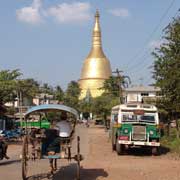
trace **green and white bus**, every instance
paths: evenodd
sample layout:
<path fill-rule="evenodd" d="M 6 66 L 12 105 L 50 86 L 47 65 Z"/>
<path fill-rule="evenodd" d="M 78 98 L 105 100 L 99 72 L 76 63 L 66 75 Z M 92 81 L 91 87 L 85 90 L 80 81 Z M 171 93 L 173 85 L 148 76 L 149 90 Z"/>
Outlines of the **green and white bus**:
<path fill-rule="evenodd" d="M 126 149 L 136 146 L 147 146 L 151 147 L 152 151 L 152 154 L 156 155 L 158 152 L 158 148 L 160 145 L 160 141 L 159 143 L 160 136 L 159 121 L 157 108 L 153 105 L 147 104 L 130 103 L 128 104 L 124 104 L 118 105 L 113 107 L 111 113 L 110 134 L 112 142 L 112 146 L 113 150 L 116 150 L 118 155 L 119 155 L 123 154 Z"/>

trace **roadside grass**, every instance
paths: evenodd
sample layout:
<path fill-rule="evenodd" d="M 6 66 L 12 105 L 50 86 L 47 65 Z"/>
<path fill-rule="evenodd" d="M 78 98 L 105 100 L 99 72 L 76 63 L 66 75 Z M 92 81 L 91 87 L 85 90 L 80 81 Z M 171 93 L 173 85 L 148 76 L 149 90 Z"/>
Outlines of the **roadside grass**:
<path fill-rule="evenodd" d="M 164 147 L 169 148 L 171 152 L 176 153 L 179 155 L 180 155 L 180 138 L 177 138 L 176 135 L 176 130 L 177 129 L 173 128 L 171 129 L 170 130 L 170 136 L 164 135 L 161 139 L 161 145 Z"/>

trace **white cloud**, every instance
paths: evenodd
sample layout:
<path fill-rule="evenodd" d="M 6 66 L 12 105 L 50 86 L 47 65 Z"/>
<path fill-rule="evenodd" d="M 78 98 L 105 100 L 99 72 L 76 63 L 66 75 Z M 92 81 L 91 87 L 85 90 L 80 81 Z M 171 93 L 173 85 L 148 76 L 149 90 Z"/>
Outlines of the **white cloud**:
<path fill-rule="evenodd" d="M 91 5 L 88 3 L 79 2 L 75 2 L 70 4 L 66 3 L 63 3 L 53 7 L 50 7 L 47 12 L 47 14 L 55 18 L 57 22 L 61 23 L 65 23 L 74 22 L 72 23 L 86 21 L 90 19 L 90 11 Z"/>
<path fill-rule="evenodd" d="M 130 14 L 128 10 L 129 9 L 121 8 L 114 8 L 116 9 L 112 9 L 108 10 L 108 12 L 115 16 L 116 16 L 120 17 L 125 18 L 130 16 Z"/>
<path fill-rule="evenodd" d="M 21 9 L 16 10 L 16 15 L 17 19 L 23 22 L 33 24 L 38 24 L 42 22 L 43 20 L 41 14 L 41 12 L 42 0 L 33 0 L 32 4 L 31 5 L 31 6 L 21 8 Z"/>
<path fill-rule="evenodd" d="M 160 46 L 166 41 L 162 40 L 154 40 L 150 42 L 148 46 L 152 49 L 159 48 L 160 48 Z"/>

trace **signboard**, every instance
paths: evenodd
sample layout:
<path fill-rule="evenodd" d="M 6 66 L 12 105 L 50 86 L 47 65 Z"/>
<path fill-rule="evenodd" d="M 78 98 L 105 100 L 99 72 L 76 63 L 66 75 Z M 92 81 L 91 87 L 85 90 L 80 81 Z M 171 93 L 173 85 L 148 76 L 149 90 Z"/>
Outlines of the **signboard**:
<path fill-rule="evenodd" d="M 140 110 L 134 110 L 134 114 L 137 115 L 144 115 L 144 110 L 142 110 L 138 109 Z"/>

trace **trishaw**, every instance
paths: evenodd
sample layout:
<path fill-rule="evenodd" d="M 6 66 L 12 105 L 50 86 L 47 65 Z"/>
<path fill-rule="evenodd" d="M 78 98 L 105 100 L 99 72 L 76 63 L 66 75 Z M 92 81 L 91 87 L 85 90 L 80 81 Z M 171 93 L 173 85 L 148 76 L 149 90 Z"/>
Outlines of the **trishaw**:
<path fill-rule="evenodd" d="M 73 158 L 77 163 L 77 179 L 80 180 L 80 161 L 84 159 L 80 153 L 80 136 L 77 137 L 77 154 L 73 156 L 71 154 L 71 145 L 74 138 L 75 130 L 76 123 L 78 118 L 78 114 L 76 110 L 70 107 L 64 105 L 54 104 L 42 104 L 44 105 L 35 106 L 29 109 L 26 113 L 24 119 L 26 125 L 25 130 L 25 135 L 23 140 L 22 155 L 22 180 L 28 180 L 28 171 L 30 167 L 28 167 L 29 161 L 34 161 L 42 159 L 49 159 L 50 167 L 50 176 L 57 170 L 57 159 L 66 159 L 70 162 Z M 60 116 L 63 112 L 67 113 L 67 117 L 66 121 L 71 124 L 72 130 L 68 137 L 60 137 L 57 129 L 53 127 L 56 122 L 61 122 Z M 55 116 L 54 119 L 50 121 L 51 127 L 41 128 L 41 122 L 42 116 L 47 116 L 53 112 Z M 36 127 L 31 127 L 27 126 L 29 119 L 36 118 L 36 120 L 39 116 L 40 126 Z M 58 141 L 58 149 L 56 145 L 56 150 L 52 152 L 47 149 L 54 143 L 52 143 L 56 138 Z"/>

